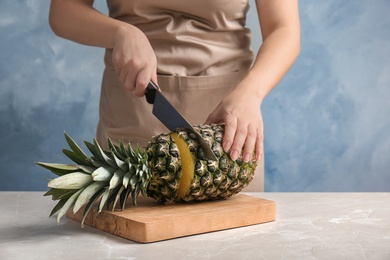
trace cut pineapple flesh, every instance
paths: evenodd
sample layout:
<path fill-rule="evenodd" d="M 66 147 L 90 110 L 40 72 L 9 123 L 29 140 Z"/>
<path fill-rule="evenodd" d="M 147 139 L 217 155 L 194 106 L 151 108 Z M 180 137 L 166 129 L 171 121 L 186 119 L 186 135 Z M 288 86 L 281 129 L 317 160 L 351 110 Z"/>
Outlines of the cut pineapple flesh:
<path fill-rule="evenodd" d="M 177 191 L 177 195 L 180 199 L 187 195 L 190 189 L 191 184 L 194 178 L 195 170 L 195 163 L 191 153 L 187 144 L 177 133 L 171 133 L 171 136 L 174 140 L 178 148 L 181 161 L 182 165 L 182 173 L 181 178 L 179 183 L 179 187 Z"/>

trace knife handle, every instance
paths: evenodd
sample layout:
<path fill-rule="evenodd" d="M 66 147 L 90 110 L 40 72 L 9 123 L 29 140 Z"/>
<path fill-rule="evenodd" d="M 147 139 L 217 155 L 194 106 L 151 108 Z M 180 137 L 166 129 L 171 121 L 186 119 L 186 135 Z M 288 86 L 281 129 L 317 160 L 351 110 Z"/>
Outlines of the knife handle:
<path fill-rule="evenodd" d="M 156 93 L 159 89 L 159 87 L 152 81 L 150 81 L 145 91 L 145 95 L 146 99 L 149 104 L 154 104 L 154 101 Z"/>

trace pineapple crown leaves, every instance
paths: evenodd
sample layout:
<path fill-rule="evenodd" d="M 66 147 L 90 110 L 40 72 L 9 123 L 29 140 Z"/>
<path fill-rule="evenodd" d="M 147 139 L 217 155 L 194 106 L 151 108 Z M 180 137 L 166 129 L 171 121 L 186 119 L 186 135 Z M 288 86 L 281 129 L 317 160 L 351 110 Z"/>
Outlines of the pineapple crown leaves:
<path fill-rule="evenodd" d="M 148 157 L 146 152 L 138 147 L 132 148 L 129 143 L 126 147 L 122 139 L 117 147 L 109 138 L 108 143 L 109 151 L 103 150 L 95 138 L 92 143 L 83 141 L 93 156 L 87 156 L 84 152 L 68 134 L 64 133 L 65 138 L 71 150 L 63 149 L 63 153 L 77 165 L 70 164 L 50 163 L 37 162 L 37 164 L 59 176 L 49 181 L 48 185 L 50 189 L 43 196 L 52 196 L 52 200 L 60 200 L 50 213 L 51 216 L 58 212 L 57 220 L 60 221 L 60 219 L 69 209 L 73 207 L 73 213 L 77 212 L 81 207 L 85 206 L 83 215 L 82 226 L 88 213 L 91 209 L 96 201 L 100 198 L 98 212 L 101 212 L 104 206 L 108 206 L 112 204 L 112 210 L 114 210 L 119 200 L 122 210 L 124 209 L 128 198 L 131 194 L 133 204 L 136 206 L 139 193 L 147 197 L 147 188 L 153 173 L 148 165 Z"/>

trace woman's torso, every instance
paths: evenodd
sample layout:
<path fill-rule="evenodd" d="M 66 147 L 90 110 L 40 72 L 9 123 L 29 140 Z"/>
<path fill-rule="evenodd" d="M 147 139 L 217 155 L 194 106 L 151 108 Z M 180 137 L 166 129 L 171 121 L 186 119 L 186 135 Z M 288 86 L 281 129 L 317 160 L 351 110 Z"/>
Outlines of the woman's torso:
<path fill-rule="evenodd" d="M 140 0 L 136 1 L 126 0 L 107 0 L 110 17 L 132 24 L 142 30 L 148 38 L 156 54 L 158 63 L 158 73 L 163 75 L 192 76 L 218 75 L 247 70 L 252 63 L 253 53 L 250 48 L 251 40 L 250 30 L 245 27 L 246 14 L 248 9 L 248 0 L 214 0 L 210 1 L 202 0 Z"/>
<path fill-rule="evenodd" d="M 107 0 L 111 17 L 134 25 L 142 30 L 148 38 L 154 50 L 158 60 L 158 82 L 167 99 L 194 125 L 202 124 L 211 112 L 228 92 L 244 77 L 252 62 L 253 54 L 250 49 L 251 35 L 249 30 L 245 26 L 245 19 L 248 8 L 248 0 L 137 0 Z M 107 143 L 105 139 L 130 141 L 133 145 L 145 146 L 153 136 L 168 131 L 152 114 L 152 106 L 143 99 L 126 92 L 120 82 L 112 64 L 111 50 L 107 50 L 105 58 L 106 66 L 103 79 L 100 106 L 100 115 L 97 133 L 97 138 L 101 144 Z M 257 180 L 253 181 L 259 187 L 256 191 L 263 191 L 263 167 L 258 167 Z"/>

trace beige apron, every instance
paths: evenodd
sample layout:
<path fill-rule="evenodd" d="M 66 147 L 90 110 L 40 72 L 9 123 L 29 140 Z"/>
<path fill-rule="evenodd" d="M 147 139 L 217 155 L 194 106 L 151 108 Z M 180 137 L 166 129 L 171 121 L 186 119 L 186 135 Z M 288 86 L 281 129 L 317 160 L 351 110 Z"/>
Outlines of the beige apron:
<path fill-rule="evenodd" d="M 207 4 L 207 13 L 201 1 L 143 0 L 137 1 L 107 0 L 111 17 L 128 22 L 140 28 L 146 35 L 150 41 L 156 54 L 158 62 L 158 82 L 162 91 L 167 98 L 185 117 L 193 125 L 202 124 L 226 94 L 230 92 L 246 73 L 252 61 L 253 55 L 249 47 L 250 43 L 250 32 L 244 27 L 248 1 L 215 0 L 214 5 Z M 103 77 L 100 101 L 100 116 L 97 131 L 97 139 L 104 146 L 108 137 L 114 142 L 122 139 L 127 142 L 143 147 L 156 135 L 169 131 L 152 114 L 152 105 L 148 104 L 144 98 L 138 98 L 132 93 L 128 93 L 121 84 L 112 64 L 112 50 L 106 50 L 105 59 L 106 66 Z M 263 191 L 264 173 L 264 166 L 262 161 L 257 168 L 255 179 L 244 191 Z M 224 14 L 220 9 L 227 6 Z M 212 7 L 219 11 L 211 12 Z"/>

